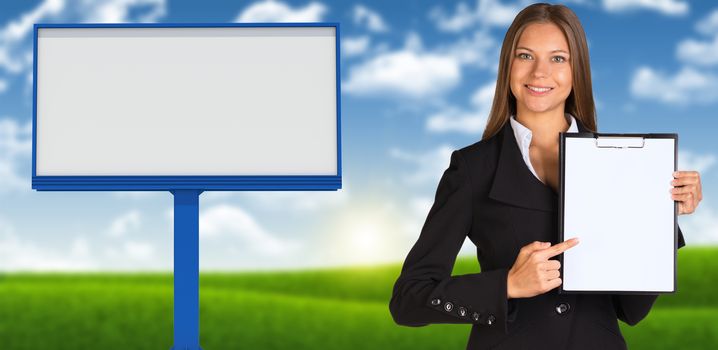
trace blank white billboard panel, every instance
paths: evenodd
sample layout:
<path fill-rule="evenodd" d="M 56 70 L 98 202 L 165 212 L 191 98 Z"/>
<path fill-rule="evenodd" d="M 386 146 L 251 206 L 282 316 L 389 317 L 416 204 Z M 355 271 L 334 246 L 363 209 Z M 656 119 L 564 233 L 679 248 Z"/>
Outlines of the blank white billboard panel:
<path fill-rule="evenodd" d="M 37 28 L 36 59 L 35 176 L 338 176 L 340 171 L 337 70 L 337 28 L 332 26 L 316 27 L 137 27 Z"/>

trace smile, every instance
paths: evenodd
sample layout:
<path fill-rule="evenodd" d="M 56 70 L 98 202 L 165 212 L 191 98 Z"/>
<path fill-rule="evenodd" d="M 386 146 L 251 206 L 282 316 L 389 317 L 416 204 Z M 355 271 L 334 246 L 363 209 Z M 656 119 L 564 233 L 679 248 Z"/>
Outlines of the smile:
<path fill-rule="evenodd" d="M 532 94 L 543 95 L 554 89 L 551 87 L 538 87 L 529 85 L 525 85 L 531 92 Z"/>

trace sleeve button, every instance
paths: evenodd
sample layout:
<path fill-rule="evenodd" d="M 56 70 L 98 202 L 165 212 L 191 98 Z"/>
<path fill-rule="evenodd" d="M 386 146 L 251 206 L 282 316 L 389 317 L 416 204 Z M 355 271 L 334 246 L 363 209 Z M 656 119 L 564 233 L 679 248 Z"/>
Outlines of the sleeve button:
<path fill-rule="evenodd" d="M 490 325 L 492 325 L 495 321 L 495 317 L 494 315 L 490 315 L 487 320 L 487 324 Z"/>
<path fill-rule="evenodd" d="M 444 310 L 447 312 L 451 312 L 453 310 L 454 306 L 451 302 L 446 302 L 444 305 Z"/>
<path fill-rule="evenodd" d="M 472 317 L 472 319 L 476 322 L 478 322 L 480 318 L 480 314 L 478 312 L 474 312 L 471 317 Z"/>
<path fill-rule="evenodd" d="M 464 317 L 467 315 L 467 311 L 466 308 L 462 307 L 459 307 L 458 312 L 459 316 Z"/>
<path fill-rule="evenodd" d="M 567 313 L 570 309 L 570 304 L 566 303 L 561 303 L 557 305 L 555 309 L 556 313 L 560 315 Z"/>
<path fill-rule="evenodd" d="M 431 301 L 431 305 L 436 306 L 440 305 L 441 301 L 441 300 L 437 298 L 432 300 Z"/>

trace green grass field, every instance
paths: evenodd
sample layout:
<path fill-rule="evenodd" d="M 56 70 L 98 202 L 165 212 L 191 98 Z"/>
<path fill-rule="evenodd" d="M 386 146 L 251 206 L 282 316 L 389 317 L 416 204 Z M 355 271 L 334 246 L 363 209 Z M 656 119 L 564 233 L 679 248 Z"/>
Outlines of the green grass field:
<path fill-rule="evenodd" d="M 386 266 L 303 271 L 240 273 L 204 273 L 201 277 L 201 344 L 205 350 L 234 349 L 464 349 L 469 329 L 469 325 L 434 325 L 417 328 L 399 327 L 392 322 L 388 307 L 392 286 L 400 270 L 399 264 Z M 172 276 L 168 274 L 0 274 L 0 350 L 37 349 L 169 349 L 172 344 Z M 678 293 L 660 297 L 650 315 L 636 327 L 621 326 L 631 349 L 718 349 L 718 258 L 718 248 L 686 248 L 679 251 Z M 480 269 L 474 260 L 457 261 L 454 274 L 476 272 Z"/>

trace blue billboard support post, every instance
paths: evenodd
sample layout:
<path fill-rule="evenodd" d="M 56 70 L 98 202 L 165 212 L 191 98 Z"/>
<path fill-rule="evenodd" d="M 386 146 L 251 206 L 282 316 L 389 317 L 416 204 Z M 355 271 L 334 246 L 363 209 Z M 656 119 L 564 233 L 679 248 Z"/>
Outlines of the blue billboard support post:
<path fill-rule="evenodd" d="M 199 195 L 203 192 L 199 190 L 173 190 L 174 202 L 174 345 L 172 350 L 201 350 L 199 343 Z"/>

